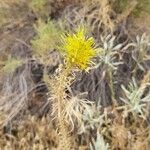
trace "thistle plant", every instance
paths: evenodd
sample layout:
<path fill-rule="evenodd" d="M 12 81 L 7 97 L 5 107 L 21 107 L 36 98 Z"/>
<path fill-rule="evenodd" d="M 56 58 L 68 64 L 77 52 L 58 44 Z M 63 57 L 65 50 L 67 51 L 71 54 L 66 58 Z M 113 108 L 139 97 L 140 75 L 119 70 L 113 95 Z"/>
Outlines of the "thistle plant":
<path fill-rule="evenodd" d="M 136 82 L 134 78 L 133 79 L 132 83 L 131 81 L 130 83 L 128 87 L 129 88 L 125 88 L 122 84 L 122 88 L 125 94 L 125 98 L 121 98 L 122 101 L 124 102 L 128 109 L 128 112 L 135 112 L 133 113 L 141 114 L 144 119 L 144 115 L 145 109 L 146 104 L 150 102 L 150 93 L 149 93 L 145 96 L 143 98 L 144 92 L 147 86 L 146 85 L 146 84 L 143 85 L 139 87 Z"/>
<path fill-rule="evenodd" d="M 72 129 L 74 125 L 73 121 L 75 120 L 80 123 L 81 121 L 82 116 L 80 112 L 88 107 L 86 103 L 82 100 L 77 100 L 75 97 L 74 101 L 66 92 L 66 88 L 69 91 L 70 84 L 73 82 L 74 78 L 73 71 L 75 67 L 79 70 L 77 71 L 83 70 L 87 70 L 88 66 L 92 63 L 91 60 L 96 54 L 96 51 L 94 47 L 94 42 L 93 38 L 90 38 L 86 37 L 85 33 L 86 33 L 84 28 L 78 28 L 75 34 L 66 34 L 68 35 L 62 37 L 63 43 L 62 41 L 62 46 L 60 46 L 60 51 L 63 52 L 64 56 L 64 65 L 61 70 L 58 76 L 54 78 L 53 85 L 51 81 L 51 93 L 52 95 L 50 99 L 53 103 L 52 105 L 53 109 L 52 115 L 53 114 L 56 121 L 57 121 L 60 140 L 59 148 L 62 149 L 68 150 L 73 149 L 72 146 L 72 139 L 70 133 L 70 125 Z"/>

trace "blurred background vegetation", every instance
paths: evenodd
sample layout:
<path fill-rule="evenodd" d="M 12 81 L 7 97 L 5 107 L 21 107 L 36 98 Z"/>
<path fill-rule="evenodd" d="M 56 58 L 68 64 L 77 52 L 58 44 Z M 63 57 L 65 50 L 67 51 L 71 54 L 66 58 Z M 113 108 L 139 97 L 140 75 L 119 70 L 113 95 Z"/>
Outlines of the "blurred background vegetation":
<path fill-rule="evenodd" d="M 25 149 L 42 150 L 46 149 L 59 150 L 114 150 L 118 149 L 123 150 L 149 150 L 150 144 L 150 77 L 150 0 L 46 0 L 1 0 L 0 3 L 0 103 L 0 149 L 9 150 L 20 150 Z M 95 50 L 92 60 L 87 60 L 90 65 L 86 66 L 82 60 L 90 58 L 90 54 L 89 50 Z M 67 50 L 70 55 L 69 60 L 75 65 L 67 67 Z M 81 31 L 76 33 L 76 29 L 80 26 L 85 30 L 84 35 Z M 84 64 L 86 70 L 79 68 Z M 84 48 L 87 52 L 84 58 Z M 65 48 L 62 52 L 62 47 Z"/>

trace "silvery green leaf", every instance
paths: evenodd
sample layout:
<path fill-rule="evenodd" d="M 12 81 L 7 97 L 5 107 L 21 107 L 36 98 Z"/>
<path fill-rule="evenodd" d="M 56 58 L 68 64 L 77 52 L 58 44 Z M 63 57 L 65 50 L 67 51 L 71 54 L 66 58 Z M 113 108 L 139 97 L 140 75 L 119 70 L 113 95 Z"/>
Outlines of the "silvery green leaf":
<path fill-rule="evenodd" d="M 112 36 L 110 33 L 107 37 L 106 35 L 105 41 L 109 41 Z"/>
<path fill-rule="evenodd" d="M 116 63 L 112 63 L 116 66 L 123 64 L 125 63 L 123 62 L 114 62 Z"/>
<path fill-rule="evenodd" d="M 114 36 L 110 39 L 109 44 L 109 49 L 112 49 L 114 45 L 115 36 Z"/>
<path fill-rule="evenodd" d="M 144 111 L 146 103 L 143 104 L 142 102 L 148 102 L 150 101 L 149 98 L 150 100 L 150 95 L 148 95 L 144 97 L 143 96 L 146 86 L 142 87 L 138 87 L 137 82 L 136 83 L 135 78 L 133 78 L 128 87 L 128 89 L 123 86 L 123 85 L 121 86 L 123 90 L 126 97 L 127 98 L 119 98 L 128 106 L 129 110 L 129 111 L 133 111 L 137 113 L 142 113 L 140 114 L 144 115 Z"/>
<path fill-rule="evenodd" d="M 119 50 L 122 46 L 122 44 L 120 44 L 116 45 L 113 49 L 114 50 Z"/>
<path fill-rule="evenodd" d="M 150 92 L 149 95 L 143 98 L 142 101 L 143 102 L 150 102 Z"/>
<path fill-rule="evenodd" d="M 143 33 L 141 37 L 141 42 L 143 42 L 144 41 L 146 37 L 146 33 Z"/>
<path fill-rule="evenodd" d="M 145 68 L 139 63 L 138 64 L 139 68 L 143 71 L 145 72 Z"/>
<path fill-rule="evenodd" d="M 97 136 L 96 141 L 92 138 L 92 143 L 94 143 L 94 149 L 91 143 L 90 144 L 90 150 L 108 150 L 109 149 L 109 145 L 107 142 L 106 144 L 102 135 L 99 135 L 101 134 L 97 132 Z"/>
<path fill-rule="evenodd" d="M 140 38 L 138 34 L 136 37 L 137 43 L 140 43 Z"/>
<path fill-rule="evenodd" d="M 130 94 L 130 92 L 123 86 L 125 85 L 121 85 L 121 87 L 126 94 Z"/>
<path fill-rule="evenodd" d="M 108 48 L 108 45 L 105 41 L 104 44 L 105 45 L 103 45 L 105 50 L 109 49 Z"/>

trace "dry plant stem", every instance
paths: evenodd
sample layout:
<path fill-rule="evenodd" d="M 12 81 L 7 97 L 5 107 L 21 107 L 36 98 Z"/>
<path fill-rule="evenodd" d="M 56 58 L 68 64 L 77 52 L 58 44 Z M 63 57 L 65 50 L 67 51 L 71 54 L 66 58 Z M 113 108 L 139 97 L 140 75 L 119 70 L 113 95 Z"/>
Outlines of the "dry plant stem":
<path fill-rule="evenodd" d="M 64 85 L 65 85 L 67 81 L 67 77 L 69 74 L 71 70 L 70 66 L 69 68 L 68 66 L 67 68 L 63 70 L 63 71 L 60 75 L 59 80 L 58 78 L 56 85 L 57 83 L 57 91 L 56 100 L 58 104 L 58 112 L 57 112 L 58 114 L 57 119 L 58 123 L 59 137 L 59 150 L 68 150 L 72 149 L 71 138 L 69 131 L 69 125 L 67 124 L 67 120 L 66 120 L 64 115 L 63 114 L 63 110 L 64 112 L 66 101 L 65 103 L 66 98 L 64 92 L 65 92 Z"/>
<path fill-rule="evenodd" d="M 109 5 L 109 0 L 102 0 L 100 1 L 101 7 L 102 10 L 100 10 L 102 13 L 102 20 L 105 26 L 109 29 L 110 29 L 111 32 L 115 31 L 114 30 L 114 26 L 115 28 L 114 23 L 111 19 L 109 15 L 109 14 L 112 10 L 110 3 Z"/>
<path fill-rule="evenodd" d="M 107 71 L 110 85 L 111 95 L 112 100 L 113 104 L 114 107 L 118 105 L 117 104 L 115 98 L 114 88 L 113 83 L 113 79 L 112 70 L 111 69 Z"/>
<path fill-rule="evenodd" d="M 58 121 L 59 131 L 59 148 L 57 149 L 62 150 L 71 150 L 72 148 L 72 143 L 71 136 L 69 132 L 68 124 L 66 122 L 64 117 L 60 117 Z"/>
<path fill-rule="evenodd" d="M 68 66 L 67 68 L 63 70 L 63 71 L 60 75 L 57 81 L 56 80 L 57 84 L 56 82 L 57 88 L 57 95 L 58 109 L 58 116 L 56 117 L 61 118 L 62 117 L 62 113 L 64 109 L 65 105 L 65 99 L 64 95 L 65 97 L 64 91 L 65 93 L 65 89 L 64 85 L 65 85 L 67 81 L 67 77 L 70 71 L 70 69 Z"/>

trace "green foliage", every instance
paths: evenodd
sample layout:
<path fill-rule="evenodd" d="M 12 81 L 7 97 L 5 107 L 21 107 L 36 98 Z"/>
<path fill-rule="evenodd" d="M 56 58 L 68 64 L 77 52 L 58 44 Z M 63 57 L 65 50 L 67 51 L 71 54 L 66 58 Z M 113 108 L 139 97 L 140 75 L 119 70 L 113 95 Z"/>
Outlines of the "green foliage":
<path fill-rule="evenodd" d="M 0 70 L 3 74 L 10 73 L 14 71 L 15 71 L 16 68 L 22 65 L 23 61 L 19 59 L 12 58 L 10 55 L 6 61 L 4 61 L 0 62 L 3 66 L 1 70 Z"/>
<path fill-rule="evenodd" d="M 114 4 L 113 5 L 114 8 L 116 12 L 120 13 L 126 8 L 129 1 L 130 0 L 115 0 Z"/>
<path fill-rule="evenodd" d="M 138 4 L 136 8 L 135 9 L 134 11 L 133 9 L 133 14 L 135 17 L 139 17 L 142 12 L 148 13 L 149 15 L 150 11 L 150 0 L 138 0 Z"/>
<path fill-rule="evenodd" d="M 29 8 L 33 11 L 37 18 L 41 18 L 45 20 L 47 20 L 49 17 L 49 15 L 51 11 L 52 6 L 51 8 L 50 3 L 51 0 L 31 0 L 29 3 Z"/>
<path fill-rule="evenodd" d="M 35 12 L 38 12 L 43 11 L 44 7 L 45 3 L 46 5 L 46 0 L 31 0 L 30 5 L 31 9 Z"/>
<path fill-rule="evenodd" d="M 134 10 L 132 10 L 132 14 L 136 17 L 139 17 L 142 12 L 150 13 L 150 1 L 148 0 L 137 0 L 137 4 Z M 121 13 L 126 9 L 128 9 L 128 7 L 131 2 L 130 0 L 115 0 L 114 5 L 113 3 L 114 9 L 115 9 L 117 13 Z"/>
<path fill-rule="evenodd" d="M 56 26 L 54 22 L 50 21 L 47 22 L 49 23 L 44 23 L 43 21 L 39 20 L 37 24 L 37 25 L 34 26 L 37 33 L 37 34 L 31 42 L 33 49 L 33 53 L 34 51 L 35 55 L 37 55 L 41 57 L 42 56 L 46 56 L 48 55 L 50 51 L 54 50 L 58 45 L 59 47 L 60 42 L 60 40 L 59 42 L 61 32 Z"/>

